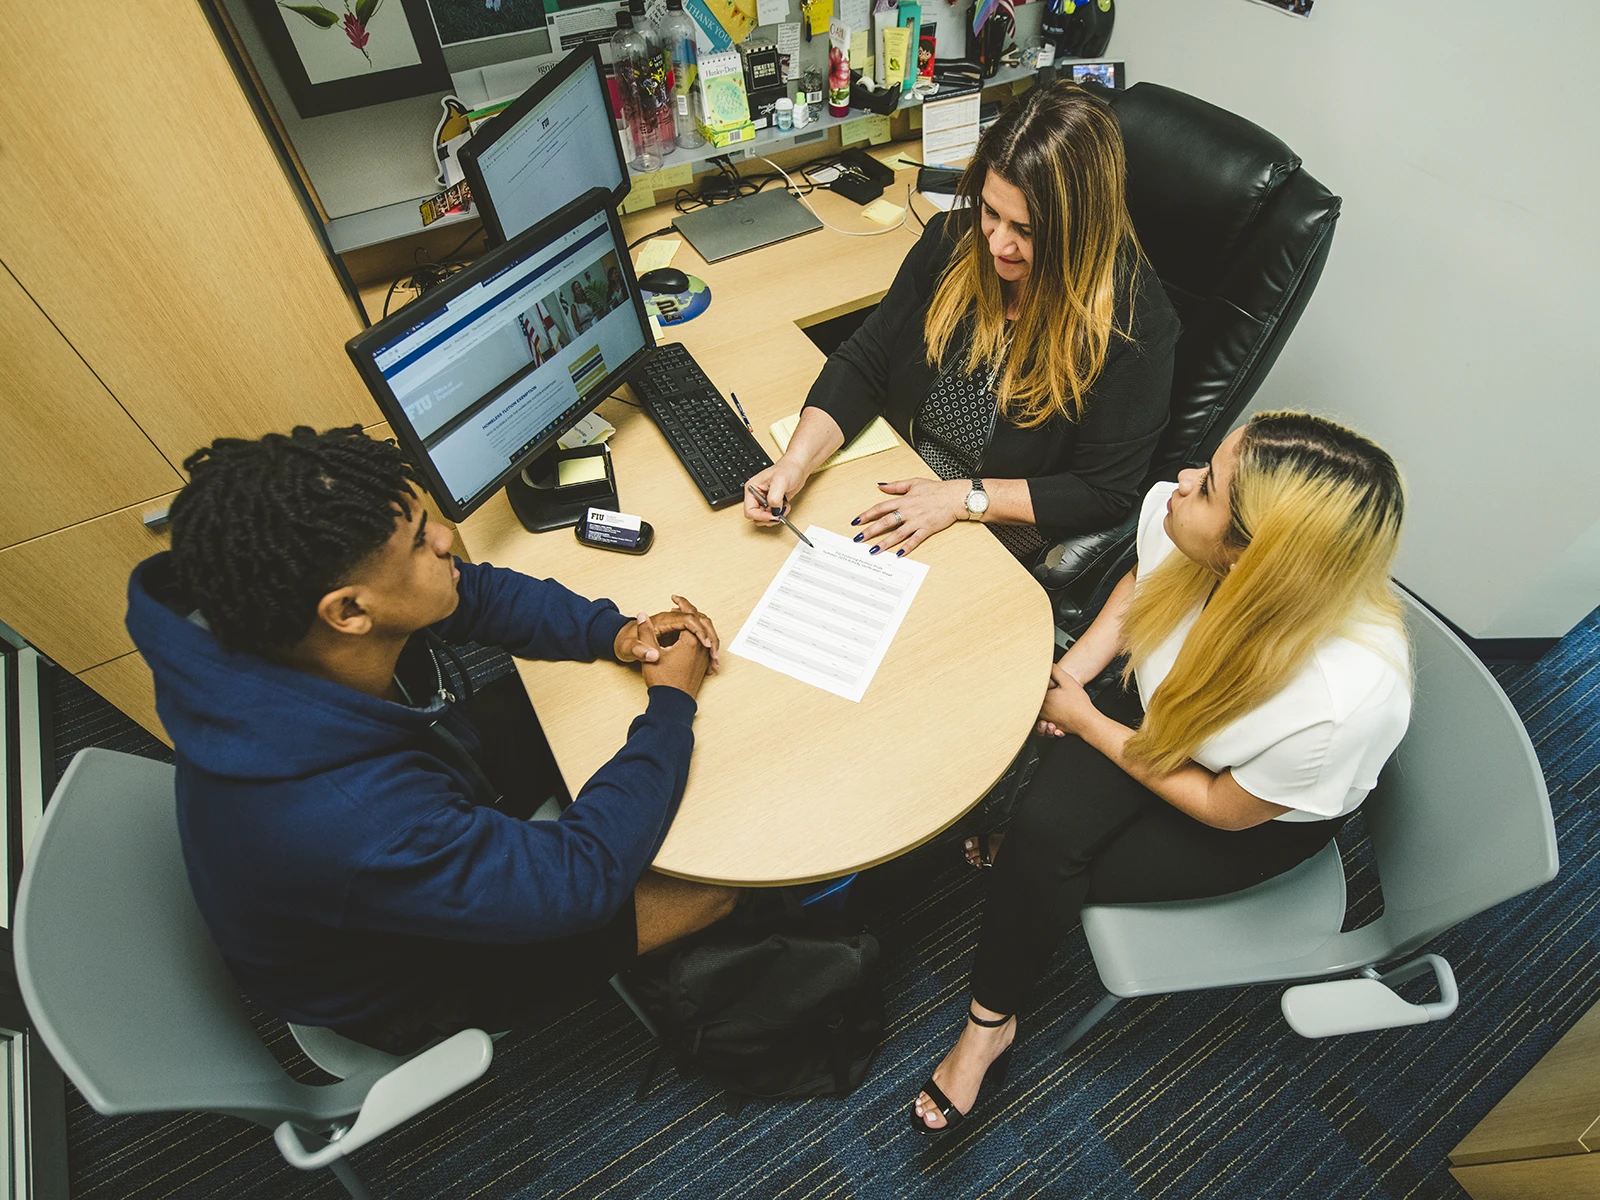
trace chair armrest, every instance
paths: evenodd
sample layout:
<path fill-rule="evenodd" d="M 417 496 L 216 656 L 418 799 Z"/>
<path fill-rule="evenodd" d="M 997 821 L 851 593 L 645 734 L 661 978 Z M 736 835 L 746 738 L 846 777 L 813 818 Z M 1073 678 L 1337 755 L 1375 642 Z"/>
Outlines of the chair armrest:
<path fill-rule="evenodd" d="M 1446 1018 L 1456 1010 L 1458 999 L 1456 980 L 1447 961 L 1436 955 L 1425 955 L 1382 977 L 1369 969 L 1359 978 L 1293 986 L 1282 995 L 1281 1008 L 1288 1025 L 1304 1037 L 1315 1038 L 1426 1023 Z M 1419 1005 L 1408 1002 L 1388 987 L 1432 968 L 1441 995 L 1438 1001 Z"/>
<path fill-rule="evenodd" d="M 481 1077 L 490 1066 L 493 1050 L 491 1038 L 481 1030 L 471 1029 L 462 1031 L 409 1060 L 378 1080 L 370 1089 L 352 1125 L 331 1135 L 327 1144 L 314 1151 L 307 1151 L 291 1121 L 277 1126 L 273 1138 L 284 1158 L 292 1165 L 303 1170 L 320 1169 L 409 1120 Z"/>
<path fill-rule="evenodd" d="M 1050 548 L 1032 570 L 1034 574 L 1048 591 L 1055 592 L 1063 590 L 1082 578 L 1092 576 L 1114 564 L 1134 537 L 1137 527 L 1137 511 L 1110 529 L 1069 536 Z"/>

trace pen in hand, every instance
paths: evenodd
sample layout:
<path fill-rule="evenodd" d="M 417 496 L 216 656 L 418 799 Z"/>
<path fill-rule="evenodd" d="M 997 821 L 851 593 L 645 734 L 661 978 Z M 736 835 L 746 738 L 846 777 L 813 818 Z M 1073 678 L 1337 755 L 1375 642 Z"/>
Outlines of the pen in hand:
<path fill-rule="evenodd" d="M 791 530 L 806 546 L 814 549 L 814 545 L 809 538 L 781 514 L 773 513 L 776 518 L 785 526 Z M 772 512 L 767 496 L 752 484 L 747 483 L 746 488 L 768 512 Z"/>

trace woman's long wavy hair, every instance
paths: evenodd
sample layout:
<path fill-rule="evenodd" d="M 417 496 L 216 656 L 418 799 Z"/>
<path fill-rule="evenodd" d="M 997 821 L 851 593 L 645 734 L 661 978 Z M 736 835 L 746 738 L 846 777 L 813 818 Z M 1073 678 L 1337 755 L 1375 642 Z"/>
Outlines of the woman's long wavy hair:
<path fill-rule="evenodd" d="M 1241 552 L 1225 576 L 1174 551 L 1140 582 L 1123 627 L 1130 658 L 1123 682 L 1198 605 L 1204 608 L 1181 646 L 1172 669 L 1154 692 L 1141 728 L 1127 744 L 1126 753 L 1161 773 L 1183 766 L 1205 741 L 1285 687 L 1325 639 L 1342 634 L 1359 636 L 1360 624 L 1384 624 L 1403 632 L 1401 608 L 1388 579 L 1401 532 L 1404 504 L 1402 480 L 1392 458 L 1369 439 L 1331 421 L 1304 413 L 1274 412 L 1257 414 L 1245 428 L 1229 495 L 1231 524 L 1224 541 Z"/>
<path fill-rule="evenodd" d="M 1074 421 L 1083 415 L 1086 395 L 1105 364 L 1111 337 L 1127 333 L 1113 329 L 1119 257 L 1132 266 L 1124 251 L 1141 254 L 1125 202 L 1125 154 L 1119 128 L 1110 108 L 1078 85 L 1062 82 L 1031 90 L 985 133 L 957 188 L 965 203 L 965 227 L 931 301 L 924 328 L 930 364 L 941 366 L 963 323 L 970 320 L 972 335 L 963 369 L 974 375 L 1006 359 L 994 386 L 1003 416 L 1023 428 L 1033 428 L 1058 415 Z M 1008 339 L 1001 283 L 981 229 L 983 188 L 990 171 L 1019 189 L 1027 199 L 1034 257 L 1023 291 L 1013 337 Z M 1026 352 L 1007 356 L 1007 340 Z"/>

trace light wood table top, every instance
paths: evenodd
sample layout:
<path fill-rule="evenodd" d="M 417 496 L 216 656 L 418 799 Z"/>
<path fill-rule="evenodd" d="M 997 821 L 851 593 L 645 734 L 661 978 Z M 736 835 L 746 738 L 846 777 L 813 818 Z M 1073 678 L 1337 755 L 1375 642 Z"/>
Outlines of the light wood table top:
<path fill-rule="evenodd" d="M 999 779 L 1028 736 L 1046 686 L 1054 648 L 1050 605 L 1043 590 L 986 529 L 960 522 L 915 551 L 930 571 L 861 703 L 853 703 L 731 654 L 726 649 L 795 544 L 788 529 L 754 527 L 737 507 L 712 512 L 648 416 L 610 400 L 599 411 L 618 429 L 611 441 L 622 509 L 652 522 L 657 536 L 648 555 L 633 557 L 580 546 L 569 529 L 533 535 L 522 530 L 502 492 L 459 527 L 472 559 L 556 579 L 584 595 L 610 597 L 627 614 L 671 608 L 670 594 L 684 595 L 714 619 L 723 642 L 721 666 L 700 691 L 694 757 L 682 806 L 653 866 L 670 875 L 711 882 L 766 886 L 828 879 L 894 858 L 953 824 Z M 768 426 L 799 410 L 825 359 L 800 326 L 866 306 L 880 298 L 919 231 L 914 219 L 907 228 L 874 237 L 852 237 L 826 229 L 717 264 L 705 264 L 685 240 L 672 264 L 710 285 L 713 303 L 705 314 L 672 330 L 725 395 L 736 392 L 764 447 L 778 457 Z M 616 664 L 519 662 L 519 670 L 572 794 L 621 747 L 645 697 L 637 670 Z M 847 531 L 851 518 L 881 497 L 874 481 L 932 474 L 904 445 L 812 476 L 791 511 L 795 524 Z M 825 221 L 844 229 L 873 229 L 852 202 L 819 190 L 812 199 Z M 665 205 L 624 219 L 630 240 L 670 223 L 672 209 Z M 904 171 L 885 197 L 902 204 L 912 171 Z"/>

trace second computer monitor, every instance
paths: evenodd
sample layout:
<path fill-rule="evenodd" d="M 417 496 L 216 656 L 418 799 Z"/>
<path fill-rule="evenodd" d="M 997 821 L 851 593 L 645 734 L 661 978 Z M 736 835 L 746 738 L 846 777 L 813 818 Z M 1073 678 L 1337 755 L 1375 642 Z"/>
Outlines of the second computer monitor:
<path fill-rule="evenodd" d="M 347 344 L 348 352 L 445 516 L 462 520 L 610 394 L 654 343 L 617 218 L 606 194 L 597 188 L 550 219 L 521 234 Z"/>
<path fill-rule="evenodd" d="M 620 203 L 630 185 L 598 50 L 591 44 L 573 51 L 502 113 L 481 128 L 460 152 L 460 160 L 492 245 L 510 239 L 596 187 L 607 190 L 614 203 Z"/>

